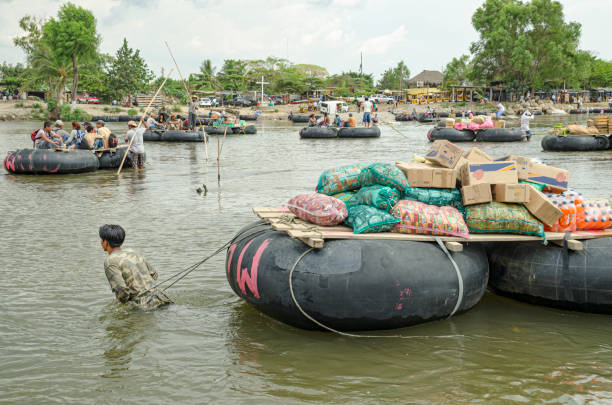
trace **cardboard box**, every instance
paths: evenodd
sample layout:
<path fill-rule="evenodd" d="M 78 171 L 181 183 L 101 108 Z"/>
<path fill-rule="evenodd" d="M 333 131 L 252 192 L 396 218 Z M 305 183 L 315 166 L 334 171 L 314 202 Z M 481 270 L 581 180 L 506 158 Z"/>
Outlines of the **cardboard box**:
<path fill-rule="evenodd" d="M 506 126 L 506 122 L 505 120 L 501 120 L 497 119 L 499 120 L 494 120 L 494 128 L 505 128 Z"/>
<path fill-rule="evenodd" d="M 458 162 L 454 169 L 456 172 L 456 176 L 458 181 L 461 182 L 461 167 L 470 162 L 464 157 L 462 157 Z"/>
<path fill-rule="evenodd" d="M 545 197 L 545 195 L 532 186 L 528 184 L 529 194 L 529 202 L 523 204 L 531 214 L 543 223 L 549 226 L 551 226 L 563 216 L 563 212 Z"/>
<path fill-rule="evenodd" d="M 467 153 L 464 158 L 470 162 L 477 163 L 482 163 L 493 162 L 494 160 L 493 158 L 488 155 L 480 149 L 476 147 L 472 147 Z"/>
<path fill-rule="evenodd" d="M 463 186 L 467 186 L 484 183 L 493 184 L 518 184 L 518 178 L 516 164 L 514 161 L 504 161 L 502 162 L 476 163 L 468 163 L 462 166 L 460 170 L 461 176 L 461 182 Z"/>
<path fill-rule="evenodd" d="M 526 180 L 536 183 L 547 185 L 552 191 L 563 191 L 567 190 L 569 181 L 569 171 L 538 163 L 530 162 L 528 167 Z"/>
<path fill-rule="evenodd" d="M 531 160 L 529 157 L 525 157 L 516 155 L 507 155 L 495 160 L 496 161 L 515 161 L 517 165 L 518 178 L 521 180 L 527 180 L 528 176 L 529 166 L 531 164 Z"/>
<path fill-rule="evenodd" d="M 407 163 L 397 162 L 396 166 L 404 172 L 411 186 L 416 187 L 441 188 L 455 188 L 456 186 L 457 173 L 454 169 L 444 168 L 425 163 L 416 163 L 418 162 Z"/>
<path fill-rule="evenodd" d="M 493 201 L 501 202 L 514 203 L 527 203 L 529 200 L 529 189 L 527 184 L 497 184 L 492 186 Z"/>
<path fill-rule="evenodd" d="M 461 188 L 461 192 L 463 200 L 463 205 L 471 205 L 490 202 L 492 201 L 491 185 L 483 183 L 469 186 L 464 186 Z"/>
<path fill-rule="evenodd" d="M 446 140 L 436 140 L 430 150 L 425 156 L 426 159 L 441 166 L 449 168 L 454 168 L 459 160 L 462 156 L 463 152 L 461 148 Z"/>

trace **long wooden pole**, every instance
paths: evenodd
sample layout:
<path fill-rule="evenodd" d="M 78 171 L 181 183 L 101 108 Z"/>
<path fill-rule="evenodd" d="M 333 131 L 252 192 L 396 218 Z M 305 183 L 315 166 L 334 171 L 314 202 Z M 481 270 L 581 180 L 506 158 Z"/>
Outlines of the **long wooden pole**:
<path fill-rule="evenodd" d="M 134 134 L 130 140 L 126 152 L 123 157 L 120 165 L 116 174 L 119 175 L 121 171 L 134 139 L 136 135 L 136 131 L 139 129 L 143 121 L 142 117 L 134 131 Z M 173 71 L 172 68 L 166 77 L 145 109 L 142 116 L 146 116 L 150 107 L 163 87 Z"/>

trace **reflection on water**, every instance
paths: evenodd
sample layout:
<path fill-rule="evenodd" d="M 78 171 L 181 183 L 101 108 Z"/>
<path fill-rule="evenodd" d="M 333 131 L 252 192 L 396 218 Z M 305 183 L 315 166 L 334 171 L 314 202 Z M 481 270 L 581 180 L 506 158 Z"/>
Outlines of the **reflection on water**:
<path fill-rule="evenodd" d="M 448 320 L 380 334 L 402 334 L 402 339 L 351 339 L 325 333 L 296 330 L 262 315 L 234 296 L 225 279 L 223 255 L 216 256 L 168 291 L 177 304 L 153 313 L 132 313 L 115 303 L 103 272 L 104 251 L 100 250 L 97 229 L 103 223 L 121 223 L 127 230 L 126 245 L 141 251 L 164 278 L 202 259 L 229 240 L 239 228 L 253 221 L 252 206 L 278 206 L 299 192 L 313 189 L 321 170 L 332 166 L 360 162 L 411 160 L 413 154 L 424 154 L 430 146 L 425 137 L 430 126 L 413 123 L 394 123 L 383 127 L 381 139 L 345 140 L 300 140 L 297 133 L 300 127 L 283 121 L 262 123 L 258 135 L 226 138 L 221 161 L 221 183 L 217 182 L 216 139 L 211 137 L 207 164 L 204 144 L 146 144 L 147 162 L 146 170 L 103 171 L 73 176 L 17 176 L 0 174 L 0 270 L 0 293 L 4 298 L 0 323 L 0 355 L 5 366 L 0 370 L 2 400 L 11 403 L 137 403 L 145 396 L 152 402 L 195 403 L 210 402 L 333 403 L 467 403 L 544 402 L 563 403 L 612 402 L 611 386 L 612 364 L 612 324 L 606 316 L 558 311 L 516 302 L 489 294 L 471 311 Z M 537 136 L 530 143 L 478 144 L 489 155 L 515 154 L 533 156 L 571 171 L 570 183 L 589 196 L 608 196 L 612 188 L 612 153 L 543 153 Z M 28 136 L 35 123 L 0 123 L 0 153 L 31 145 Z M 544 132 L 557 121 L 585 121 L 587 116 L 545 117 L 535 118 L 535 131 Z M 124 124 L 110 124 L 111 129 L 124 131 Z M 195 192 L 206 183 L 208 195 Z"/>

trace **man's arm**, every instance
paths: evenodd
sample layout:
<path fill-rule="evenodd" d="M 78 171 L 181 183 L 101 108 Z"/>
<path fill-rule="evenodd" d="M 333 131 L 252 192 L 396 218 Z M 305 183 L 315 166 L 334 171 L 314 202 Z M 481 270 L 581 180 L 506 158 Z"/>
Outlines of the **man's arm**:
<path fill-rule="evenodd" d="M 157 280 L 158 276 L 158 274 L 156 270 L 150 265 L 146 259 L 143 259 L 145 264 L 146 265 L 150 275 L 153 279 L 153 280 Z"/>
<path fill-rule="evenodd" d="M 129 300 L 130 296 L 129 290 L 124 280 L 119 266 L 113 263 L 107 262 L 105 265 L 105 273 L 110 286 L 117 299 L 122 303 L 125 303 Z"/>

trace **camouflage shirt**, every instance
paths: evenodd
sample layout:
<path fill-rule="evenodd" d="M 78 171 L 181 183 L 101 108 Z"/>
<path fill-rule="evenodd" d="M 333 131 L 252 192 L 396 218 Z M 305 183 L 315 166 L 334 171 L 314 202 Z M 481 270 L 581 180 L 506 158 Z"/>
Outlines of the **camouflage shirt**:
<path fill-rule="evenodd" d="M 105 273 L 110 285 L 112 291 L 118 299 L 122 296 L 129 294 L 129 301 L 141 309 L 150 310 L 172 302 L 163 292 L 153 287 L 154 283 L 158 276 L 154 268 L 150 266 L 144 257 L 130 249 L 121 249 L 113 252 L 107 257 L 104 263 Z"/>

